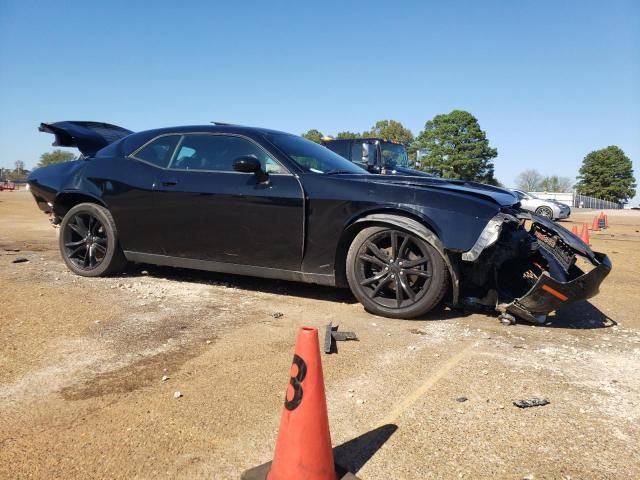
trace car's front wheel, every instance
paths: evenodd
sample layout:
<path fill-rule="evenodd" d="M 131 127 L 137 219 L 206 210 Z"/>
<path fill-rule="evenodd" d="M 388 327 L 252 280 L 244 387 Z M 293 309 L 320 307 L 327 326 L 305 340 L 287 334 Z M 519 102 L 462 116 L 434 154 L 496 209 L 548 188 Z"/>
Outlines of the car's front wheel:
<path fill-rule="evenodd" d="M 393 318 L 414 318 L 426 313 L 440 303 L 446 292 L 449 285 L 449 273 L 443 258 L 436 248 L 418 236 L 409 232 L 391 227 L 370 227 L 362 230 L 354 239 L 347 254 L 346 272 L 349 285 L 354 295 L 370 313 Z"/>
<path fill-rule="evenodd" d="M 127 263 L 119 244 L 116 226 L 112 216 L 106 208 L 92 203 L 82 203 L 70 209 L 63 219 L 60 225 L 59 246 L 62 257 L 68 268 L 75 273 L 82 276 L 94 277 L 112 274 L 122 270 Z"/>
<path fill-rule="evenodd" d="M 554 216 L 553 214 L 553 210 L 549 207 L 545 206 L 542 206 L 537 208 L 535 212 L 536 214 L 547 218 L 553 220 Z"/>

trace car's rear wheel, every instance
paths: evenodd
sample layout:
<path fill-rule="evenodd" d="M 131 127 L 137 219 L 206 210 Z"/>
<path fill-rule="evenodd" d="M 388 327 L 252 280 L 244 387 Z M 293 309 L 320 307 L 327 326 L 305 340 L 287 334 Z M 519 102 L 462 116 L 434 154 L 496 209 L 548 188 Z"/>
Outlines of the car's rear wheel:
<path fill-rule="evenodd" d="M 354 239 L 347 254 L 346 272 L 349 285 L 354 295 L 363 305 L 367 311 L 378 315 L 395 318 L 414 318 L 426 313 L 440 303 L 446 292 L 449 285 L 449 273 L 443 258 L 436 248 L 418 236 L 409 232 L 391 227 L 370 227 L 362 230 Z"/>
<path fill-rule="evenodd" d="M 62 257 L 69 269 L 78 275 L 92 277 L 103 276 L 115 273 L 123 269 L 126 264 L 126 260 L 119 244 L 116 226 L 112 216 L 106 208 L 95 204 L 87 203 L 82 203 L 70 209 L 63 219 L 60 225 L 59 246 Z"/>
<path fill-rule="evenodd" d="M 546 206 L 541 206 L 536 209 L 535 213 L 538 215 L 551 219 L 553 219 L 553 213 L 552 209 Z"/>

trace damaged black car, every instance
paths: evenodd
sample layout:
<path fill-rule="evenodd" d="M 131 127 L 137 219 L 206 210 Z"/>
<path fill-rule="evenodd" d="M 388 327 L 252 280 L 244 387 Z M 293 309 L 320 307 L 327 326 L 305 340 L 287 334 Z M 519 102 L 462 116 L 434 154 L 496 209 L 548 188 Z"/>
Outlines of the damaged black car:
<path fill-rule="evenodd" d="M 520 209 L 517 197 L 505 189 L 475 183 L 430 177 L 376 176 L 320 145 L 291 134 L 265 129 L 223 124 L 166 128 L 135 133 L 107 123 L 68 121 L 41 125 L 39 130 L 55 135 L 54 145 L 79 148 L 83 159 L 38 169 L 29 176 L 30 189 L 39 207 L 60 227 L 59 246 L 63 261 L 75 274 L 92 277 L 119 273 L 129 261 L 344 287 L 348 287 L 368 312 L 392 318 L 416 318 L 445 301 L 454 306 L 472 306 L 495 309 L 504 317 L 539 322 L 560 306 L 595 295 L 612 266 L 606 255 L 598 253 L 560 225 Z"/>

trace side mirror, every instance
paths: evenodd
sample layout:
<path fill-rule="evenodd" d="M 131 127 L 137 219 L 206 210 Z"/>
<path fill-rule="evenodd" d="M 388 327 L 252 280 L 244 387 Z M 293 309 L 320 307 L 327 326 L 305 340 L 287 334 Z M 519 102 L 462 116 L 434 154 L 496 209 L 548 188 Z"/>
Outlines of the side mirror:
<path fill-rule="evenodd" d="M 362 163 L 369 164 L 369 152 L 370 144 L 366 143 L 362 143 Z"/>
<path fill-rule="evenodd" d="M 243 156 L 236 159 L 233 164 L 233 169 L 238 172 L 247 173 L 256 173 L 261 171 L 261 165 L 258 159 L 252 156 Z"/>

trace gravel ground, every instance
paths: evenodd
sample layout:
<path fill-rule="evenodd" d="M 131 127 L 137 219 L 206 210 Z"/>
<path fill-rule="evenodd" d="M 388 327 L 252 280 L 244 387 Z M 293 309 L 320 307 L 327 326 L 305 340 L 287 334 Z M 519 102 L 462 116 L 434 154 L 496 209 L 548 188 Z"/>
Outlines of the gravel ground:
<path fill-rule="evenodd" d="M 615 266 L 596 298 L 559 311 L 546 326 L 501 326 L 494 316 L 466 315 L 442 309 L 416 321 L 389 320 L 367 314 L 346 290 L 133 264 L 121 277 L 84 279 L 68 272 L 56 252 L 56 234 L 27 192 L 1 192 L 0 201 L 0 478 L 239 478 L 241 471 L 271 459 L 297 329 L 304 324 L 321 328 L 330 321 L 358 334 L 360 341 L 339 344 L 339 354 L 322 357 L 335 457 L 365 479 L 493 478 L 640 479 L 640 300 L 637 276 L 640 265 L 640 212 L 610 215 L 611 229 L 591 235 L 595 249 L 609 254 Z M 536 396 L 548 399 L 550 404 L 522 410 L 511 402 Z M 589 224 L 592 212 L 574 214 L 573 220 Z M 29 261 L 11 263 L 20 256 Z"/>

